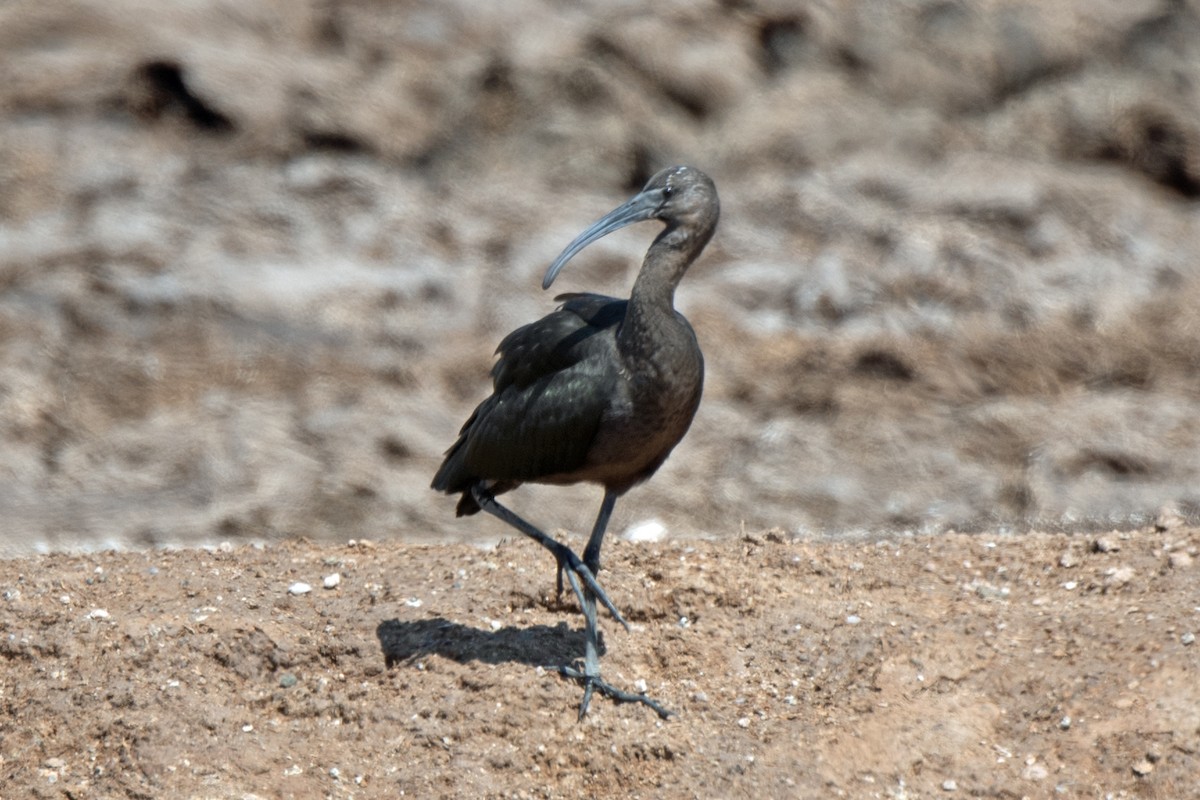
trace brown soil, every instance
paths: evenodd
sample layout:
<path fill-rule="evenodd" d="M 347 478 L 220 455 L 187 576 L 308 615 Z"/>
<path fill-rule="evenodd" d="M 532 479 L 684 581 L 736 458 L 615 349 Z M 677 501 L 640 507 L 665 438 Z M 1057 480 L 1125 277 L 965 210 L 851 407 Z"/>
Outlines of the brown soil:
<path fill-rule="evenodd" d="M 0 776 L 3 797 L 1000 797 L 1195 797 L 1200 764 L 1200 670 L 1192 634 L 1200 628 L 1199 529 L 1178 528 L 1103 535 L 937 536 L 846 542 L 791 540 L 771 530 L 721 542 L 611 543 L 602 579 L 633 624 L 629 634 L 605 619 L 604 674 L 616 684 L 645 686 L 677 715 L 664 722 L 646 708 L 597 699 L 584 722 L 575 721 L 580 688 L 543 667 L 569 662 L 583 650 L 575 604 L 554 602 L 552 564 L 534 544 L 515 540 L 490 550 L 361 542 L 46 556 L 2 563 Z M 297 580 L 314 585 L 309 594 L 288 594 Z M 337 588 L 322 588 L 324 576 L 340 574 Z"/>

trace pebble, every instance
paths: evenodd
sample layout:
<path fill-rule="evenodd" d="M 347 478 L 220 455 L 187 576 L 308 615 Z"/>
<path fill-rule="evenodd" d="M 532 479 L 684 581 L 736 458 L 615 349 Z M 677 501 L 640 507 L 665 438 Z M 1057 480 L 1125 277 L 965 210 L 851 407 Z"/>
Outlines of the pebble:
<path fill-rule="evenodd" d="M 1131 582 L 1135 575 L 1135 571 L 1130 566 L 1122 566 L 1110 568 L 1104 572 L 1106 577 L 1105 584 L 1108 586 L 1118 588 L 1123 586 Z"/>
<path fill-rule="evenodd" d="M 1028 764 L 1022 772 L 1022 777 L 1027 780 L 1034 781 L 1041 781 L 1048 777 L 1049 773 L 1048 769 L 1044 765 L 1037 763 Z"/>
<path fill-rule="evenodd" d="M 956 791 L 958 787 L 956 781 L 952 779 L 950 779 L 943 781 L 942 788 L 944 791 L 951 792 Z"/>
<path fill-rule="evenodd" d="M 1154 768 L 1153 764 L 1148 760 L 1144 759 L 1134 764 L 1132 767 L 1133 772 L 1137 775 L 1143 777 L 1150 774 Z"/>
<path fill-rule="evenodd" d="M 290 688 L 296 685 L 298 681 L 297 677 L 291 673 L 286 673 L 280 677 L 279 685 L 283 688 Z"/>
<path fill-rule="evenodd" d="M 340 573 L 332 573 L 332 574 L 325 576 L 323 580 L 323 585 L 325 589 L 331 589 L 336 587 L 340 584 L 341 578 Z"/>
<path fill-rule="evenodd" d="M 1093 540 L 1091 547 L 1094 552 L 1105 553 L 1117 552 L 1121 549 L 1119 541 L 1113 536 L 1100 536 Z"/>
<path fill-rule="evenodd" d="M 294 595 L 301 595 L 306 594 L 312 591 L 312 587 L 308 583 L 300 582 L 294 582 L 288 589 L 288 593 Z"/>
<path fill-rule="evenodd" d="M 1187 551 L 1179 550 L 1169 554 L 1168 558 L 1168 562 L 1171 568 L 1180 569 L 1189 567 L 1193 562 L 1192 556 Z"/>
<path fill-rule="evenodd" d="M 640 693 L 644 694 L 647 692 L 648 688 L 647 682 L 643 679 L 640 678 L 635 681 L 634 686 L 635 690 Z"/>
<path fill-rule="evenodd" d="M 657 519 L 650 519 L 634 524 L 623 533 L 622 538 L 631 542 L 655 543 L 661 541 L 666 537 L 667 529 L 664 523 Z"/>
<path fill-rule="evenodd" d="M 1059 725 L 1060 729 L 1064 730 L 1068 730 L 1071 726 L 1072 722 L 1070 716 L 1065 716 L 1060 720 Z"/>
<path fill-rule="evenodd" d="M 1176 508 L 1165 506 L 1159 510 L 1155 523 L 1155 528 L 1161 532 L 1172 530 L 1182 526 L 1186 521 Z"/>
<path fill-rule="evenodd" d="M 1063 552 L 1059 559 L 1059 565 L 1064 568 L 1072 568 L 1078 566 L 1082 561 L 1082 560 L 1078 553 L 1072 550 L 1068 550 Z"/>
<path fill-rule="evenodd" d="M 1181 643 L 1186 646 L 1191 645 L 1195 642 L 1196 638 L 1194 632 L 1185 632 L 1181 637 Z"/>
<path fill-rule="evenodd" d="M 738 725 L 743 728 L 748 728 L 750 724 L 750 717 L 742 717 L 737 720 Z"/>
<path fill-rule="evenodd" d="M 100 608 L 91 610 L 87 615 L 89 619 L 107 619 L 111 617 L 109 613 L 106 609 Z"/>

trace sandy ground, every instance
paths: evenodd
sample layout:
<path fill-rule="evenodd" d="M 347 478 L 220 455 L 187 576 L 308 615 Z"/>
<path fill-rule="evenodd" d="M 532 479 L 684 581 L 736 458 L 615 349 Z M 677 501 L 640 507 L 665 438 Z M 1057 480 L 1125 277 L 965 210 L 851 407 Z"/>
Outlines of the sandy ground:
<path fill-rule="evenodd" d="M 505 542 L 495 549 L 360 542 L 42 557 L 0 564 L 3 604 L 0 619 L 0 768 L 4 797 L 296 797 L 904 797 L 1196 797 L 1200 760 L 1200 669 L 1194 635 L 1200 628 L 1200 530 L 1180 527 L 1099 535 L 941 536 L 842 542 L 790 540 L 776 530 L 742 535 L 721 542 L 611 543 L 602 579 L 633 625 L 629 634 L 605 620 L 603 669 L 613 683 L 644 686 L 677 715 L 664 722 L 646 708 L 597 699 L 584 722 L 575 721 L 580 689 L 549 669 L 582 656 L 582 632 L 575 604 L 553 600 L 553 564 L 532 542 Z M 312 585 L 308 594 L 288 594 L 296 581 Z"/>

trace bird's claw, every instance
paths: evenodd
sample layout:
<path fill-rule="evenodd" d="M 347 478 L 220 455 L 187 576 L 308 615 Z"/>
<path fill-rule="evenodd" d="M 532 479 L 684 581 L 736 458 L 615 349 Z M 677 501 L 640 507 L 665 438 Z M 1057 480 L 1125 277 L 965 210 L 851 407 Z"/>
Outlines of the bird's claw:
<path fill-rule="evenodd" d="M 565 665 L 557 667 L 562 676 L 582 682 L 584 686 L 584 695 L 580 705 L 578 716 L 579 721 L 583 720 L 588 710 L 592 696 L 596 690 L 617 702 L 635 702 L 643 704 L 657 713 L 664 721 L 675 714 L 671 711 L 665 708 L 655 700 L 646 695 L 622 690 L 605 681 L 598 675 L 590 675 L 583 671 Z"/>

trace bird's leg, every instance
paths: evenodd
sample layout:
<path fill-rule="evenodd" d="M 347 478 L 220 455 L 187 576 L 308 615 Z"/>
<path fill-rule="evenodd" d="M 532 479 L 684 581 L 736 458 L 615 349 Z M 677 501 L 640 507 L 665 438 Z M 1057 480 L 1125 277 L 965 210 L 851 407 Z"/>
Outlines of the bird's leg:
<path fill-rule="evenodd" d="M 552 538 L 498 502 L 482 484 L 477 483 L 471 486 L 472 495 L 482 510 L 486 511 L 540 544 L 553 554 L 558 562 L 560 579 L 564 566 L 582 605 L 584 598 L 582 590 L 585 586 L 590 595 L 599 600 L 616 620 L 628 631 L 629 625 L 598 583 L 591 569 L 568 547 Z M 578 580 L 582 580 L 582 586 L 577 586 Z"/>
<path fill-rule="evenodd" d="M 600 567 L 599 555 L 604 535 L 618 495 L 610 490 L 606 490 L 601 506 L 583 555 L 584 562 L 594 575 L 599 573 Z"/>
<path fill-rule="evenodd" d="M 596 599 L 588 588 L 580 585 L 574 573 L 568 572 L 567 577 L 580 600 L 586 622 L 584 667 L 582 671 L 569 666 L 562 666 L 558 668 L 562 675 L 581 681 L 584 686 L 584 694 L 579 708 L 578 719 L 582 721 L 588 710 L 593 693 L 597 691 L 618 702 L 640 702 L 653 710 L 664 720 L 673 714 L 647 695 L 629 692 L 619 689 L 601 678 L 600 673 Z"/>
<path fill-rule="evenodd" d="M 584 552 L 583 561 L 595 577 L 600 570 L 599 553 L 603 538 L 618 495 L 611 491 L 606 491 L 595 523 Z M 557 575 L 556 586 L 557 597 L 561 598 L 562 588 L 562 562 L 560 561 Z"/>
<path fill-rule="evenodd" d="M 603 680 L 600 675 L 597 610 L 596 601 L 600 601 L 627 631 L 630 627 L 596 581 L 591 567 L 585 563 L 568 547 L 556 541 L 501 504 L 479 483 L 471 488 L 472 495 L 481 508 L 546 547 L 558 560 L 561 576 L 564 566 L 567 578 L 580 603 L 585 619 L 585 657 L 583 671 L 567 666 L 559 666 L 559 674 L 581 681 L 584 685 L 584 694 L 579 711 L 580 721 L 586 715 L 593 693 L 598 691 L 618 702 L 639 702 L 649 707 L 665 719 L 672 714 L 649 696 L 623 691 Z M 586 551 L 598 568 L 599 547 L 617 496 L 607 492 Z"/>

